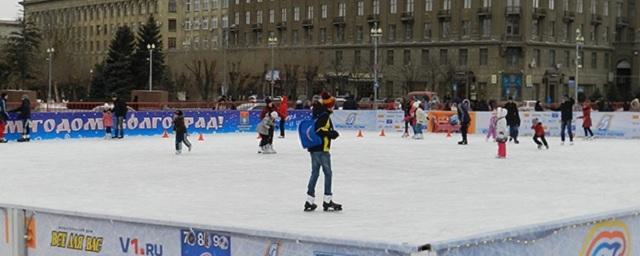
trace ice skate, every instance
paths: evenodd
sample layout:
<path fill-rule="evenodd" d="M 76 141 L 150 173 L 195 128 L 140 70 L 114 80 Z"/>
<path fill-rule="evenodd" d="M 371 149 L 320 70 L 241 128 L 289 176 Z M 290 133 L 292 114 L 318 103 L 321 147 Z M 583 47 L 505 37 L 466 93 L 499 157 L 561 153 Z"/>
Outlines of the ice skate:
<path fill-rule="evenodd" d="M 323 202 L 323 210 L 326 211 L 342 211 L 342 205 L 334 202 L 332 201 L 328 201 L 330 202 Z"/>
<path fill-rule="evenodd" d="M 264 153 L 265 149 L 265 146 L 260 146 L 260 149 L 258 150 L 258 154 L 260 154 Z"/>
<path fill-rule="evenodd" d="M 189 145 L 187 146 L 188 148 L 188 152 L 191 152 L 192 150 L 192 146 L 194 145 Z"/>
<path fill-rule="evenodd" d="M 408 138 L 409 137 L 409 133 L 403 133 L 402 138 Z"/>
<path fill-rule="evenodd" d="M 19 142 L 29 142 L 30 140 L 30 138 L 28 137 L 24 137 L 24 136 L 20 138 L 16 141 Z"/>
<path fill-rule="evenodd" d="M 180 155 L 182 153 L 181 150 L 176 150 L 175 154 L 178 155 Z"/>
<path fill-rule="evenodd" d="M 8 141 L 6 139 L 2 138 L 1 140 L 0 138 L 0 143 L 8 143 Z"/>
<path fill-rule="evenodd" d="M 280 139 L 284 139 L 286 137 L 282 136 L 277 137 Z"/>
<path fill-rule="evenodd" d="M 545 146 L 546 150 L 549 150 L 549 146 L 547 145 Z"/>
<path fill-rule="evenodd" d="M 458 142 L 458 145 L 466 145 L 469 143 L 465 140 L 461 140 L 463 141 Z"/>
<path fill-rule="evenodd" d="M 537 146 L 538 150 L 542 150 L 543 149 L 543 145 L 539 145 Z"/>
<path fill-rule="evenodd" d="M 317 207 L 318 206 L 314 203 L 311 203 L 308 201 L 305 202 L 304 210 L 305 212 L 309 212 L 314 211 Z"/>

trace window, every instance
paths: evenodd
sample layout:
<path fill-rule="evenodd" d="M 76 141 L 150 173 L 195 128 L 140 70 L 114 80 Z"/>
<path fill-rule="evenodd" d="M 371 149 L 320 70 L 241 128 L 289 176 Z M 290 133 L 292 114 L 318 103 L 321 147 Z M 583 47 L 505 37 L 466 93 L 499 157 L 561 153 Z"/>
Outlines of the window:
<path fill-rule="evenodd" d="M 582 13 L 583 11 L 583 0 L 576 0 L 576 12 L 578 13 Z"/>
<path fill-rule="evenodd" d="M 222 0 L 222 8 L 228 8 L 229 6 L 229 0 Z"/>
<path fill-rule="evenodd" d="M 538 66 L 541 64 L 541 53 L 540 49 L 534 49 L 533 52 L 533 62 L 535 62 L 535 65 L 532 65 L 532 67 L 535 66 L 537 67 Z"/>
<path fill-rule="evenodd" d="M 393 66 L 394 64 L 394 50 L 388 50 L 387 53 L 387 65 Z"/>
<path fill-rule="evenodd" d="M 202 30 L 208 30 L 209 28 L 209 19 L 205 17 L 206 18 L 202 18 L 201 25 L 202 23 Z"/>
<path fill-rule="evenodd" d="M 470 21 L 462 21 L 462 36 L 465 37 L 469 37 L 470 33 Z"/>
<path fill-rule="evenodd" d="M 191 0 L 187 0 L 185 4 L 185 10 L 186 12 L 190 12 L 191 10 Z M 118 11 L 119 13 L 119 8 Z"/>
<path fill-rule="evenodd" d="M 411 65 L 411 51 L 409 49 L 405 49 L 403 52 L 403 63 L 405 66 L 410 65 Z"/>
<path fill-rule="evenodd" d="M 593 69 L 597 69 L 597 52 L 592 52 L 591 57 L 591 68 Z"/>
<path fill-rule="evenodd" d="M 229 27 L 229 23 L 228 19 L 229 20 L 227 15 L 226 15 L 222 17 L 222 26 L 223 28 L 227 28 Z"/>
<path fill-rule="evenodd" d="M 432 33 L 432 28 L 430 23 L 424 23 L 424 39 L 429 40 L 431 39 Z"/>
<path fill-rule="evenodd" d="M 175 0 L 170 0 L 168 4 L 168 7 L 169 13 L 176 13 L 177 11 L 177 4 Z"/>
<path fill-rule="evenodd" d="M 390 42 L 394 42 L 396 39 L 396 25 L 392 24 L 391 23 L 388 27 L 388 39 Z"/>
<path fill-rule="evenodd" d="M 281 11 L 281 22 L 287 22 L 287 10 L 286 8 L 282 8 Z"/>
<path fill-rule="evenodd" d="M 569 11 L 569 0 L 563 0 L 563 10 L 568 11 Z"/>
<path fill-rule="evenodd" d="M 409 13 L 413 13 L 414 11 L 414 0 L 406 0 L 406 6 L 405 11 Z"/>
<path fill-rule="evenodd" d="M 604 1 L 603 4 L 603 15 L 608 16 L 609 14 L 609 6 L 608 1 Z"/>
<path fill-rule="evenodd" d="M 218 29 L 218 19 L 217 17 L 213 17 L 212 19 L 211 17 L 211 28 L 214 29 Z"/>
<path fill-rule="evenodd" d="M 235 12 L 234 19 L 234 23 L 235 25 L 239 25 L 240 21 L 239 23 L 240 19 L 240 16 L 239 12 Z"/>
<path fill-rule="evenodd" d="M 327 39 L 326 28 L 320 28 L 319 33 L 319 39 L 321 43 L 325 43 Z"/>
<path fill-rule="evenodd" d="M 464 0 L 464 8 L 466 9 L 470 9 L 471 7 L 471 0 Z M 537 0 L 533 0 L 535 1 Z"/>
<path fill-rule="evenodd" d="M 361 43 L 363 40 L 363 38 L 364 30 L 362 26 L 356 26 L 356 41 L 357 43 Z"/>
<path fill-rule="evenodd" d="M 298 7 L 294 7 L 294 21 L 299 21 L 300 19 L 300 8 Z"/>
<path fill-rule="evenodd" d="M 595 15 L 596 13 L 597 15 L 597 1 L 595 0 L 591 0 L 591 14 Z"/>
<path fill-rule="evenodd" d="M 554 67 L 556 66 L 556 51 L 552 49 L 549 52 L 549 66 Z"/>
<path fill-rule="evenodd" d="M 245 24 L 251 24 L 251 12 L 249 11 L 248 10 L 245 14 Z"/>
<path fill-rule="evenodd" d="M 392 14 L 396 14 L 397 12 L 397 0 L 390 0 L 390 13 Z"/>
<path fill-rule="evenodd" d="M 169 37 L 168 40 L 168 48 L 171 49 L 175 49 L 177 46 L 177 39 L 174 37 Z"/>
<path fill-rule="evenodd" d="M 440 34 L 441 32 L 441 38 L 447 38 L 449 37 L 449 33 L 450 23 L 449 21 L 442 21 L 441 24 L 441 29 Z"/>
<path fill-rule="evenodd" d="M 492 0 L 483 0 L 483 7 L 488 8 L 490 8 L 492 5 Z"/>
<path fill-rule="evenodd" d="M 214 9 L 215 9 L 219 8 L 219 4 L 220 4 L 219 0 L 211 0 L 212 4 L 211 2 L 211 8 Z"/>
<path fill-rule="evenodd" d="M 339 42 L 344 42 L 345 40 L 345 27 L 341 26 L 338 26 L 336 29 L 336 41 Z"/>
<path fill-rule="evenodd" d="M 326 19 L 327 17 L 328 10 L 328 6 L 326 4 L 322 4 L 321 7 L 321 17 L 322 19 Z"/>
<path fill-rule="evenodd" d="M 491 19 L 483 19 L 482 22 L 482 26 L 481 28 L 482 32 L 482 36 L 485 37 L 490 37 L 491 35 Z"/>
<path fill-rule="evenodd" d="M 379 0 L 372 0 L 373 14 L 375 15 L 379 15 L 380 13 L 380 7 Z"/>
<path fill-rule="evenodd" d="M 275 11 L 274 9 L 270 9 L 269 12 L 269 21 L 271 24 L 275 23 Z"/>
<path fill-rule="evenodd" d="M 357 67 L 361 66 L 361 51 L 359 50 L 355 50 L 354 53 L 354 65 Z"/>
<path fill-rule="evenodd" d="M 567 68 L 571 67 L 571 60 L 570 62 L 571 56 L 570 51 L 566 50 L 564 52 L 565 57 L 564 60 L 564 64 Z"/>
<path fill-rule="evenodd" d="M 293 45 L 297 45 L 299 42 L 299 34 L 298 30 L 292 30 L 292 43 Z"/>
<path fill-rule="evenodd" d="M 200 11 L 200 0 L 194 0 L 194 11 Z"/>
<path fill-rule="evenodd" d="M 405 40 L 407 40 L 408 41 L 413 39 L 413 23 L 404 23 Z"/>
<path fill-rule="evenodd" d="M 428 66 L 430 63 L 429 50 L 427 49 L 422 49 L 421 54 L 421 65 L 426 66 Z"/>
<path fill-rule="evenodd" d="M 622 17 L 623 12 L 624 8 L 624 4 L 621 2 L 616 2 L 616 6 L 617 10 L 616 17 Z"/>
<path fill-rule="evenodd" d="M 550 24 L 550 28 L 549 33 L 551 37 L 555 37 L 556 35 L 556 23 L 555 21 L 551 21 Z"/>
<path fill-rule="evenodd" d="M 507 19 L 506 32 L 507 35 L 519 35 L 519 26 L 520 18 L 518 17 L 516 18 L 511 18 Z"/>
<path fill-rule="evenodd" d="M 447 65 L 449 64 L 448 57 L 448 50 L 446 49 L 441 49 L 440 52 L 440 65 Z"/>
<path fill-rule="evenodd" d="M 486 48 L 481 48 L 479 52 L 479 65 L 482 66 L 486 66 L 488 63 L 488 49 Z"/>
<path fill-rule="evenodd" d="M 506 54 L 507 66 L 511 66 L 511 67 L 519 65 L 520 59 L 519 61 L 520 56 L 520 52 L 519 48 L 507 48 Z"/>
<path fill-rule="evenodd" d="M 535 8 L 539 8 L 540 4 L 540 0 L 532 0 L 532 5 L 533 3 L 532 7 Z"/>
<path fill-rule="evenodd" d="M 314 6 L 308 6 L 307 9 L 307 19 L 312 20 L 314 17 Z"/>
<path fill-rule="evenodd" d="M 445 10 L 451 10 L 451 0 L 443 0 L 443 2 L 442 9 Z"/>
<path fill-rule="evenodd" d="M 609 53 L 604 53 L 604 68 L 608 69 L 610 65 L 610 57 Z"/>
<path fill-rule="evenodd" d="M 364 14 L 364 1 L 361 0 L 357 2 L 357 15 L 359 16 L 363 16 Z"/>
<path fill-rule="evenodd" d="M 555 0 L 549 0 L 548 2 L 548 6 L 549 10 L 554 10 L 555 8 Z"/>
<path fill-rule="evenodd" d="M 337 67 L 342 67 L 343 63 L 343 52 L 339 50 L 335 52 L 335 63 Z"/>
<path fill-rule="evenodd" d="M 345 17 L 346 15 L 346 3 L 342 2 L 340 2 L 338 6 L 339 8 L 338 17 Z"/>
<path fill-rule="evenodd" d="M 460 49 L 459 52 L 459 61 L 458 65 L 463 66 L 468 66 L 468 50 L 466 49 Z"/>
<path fill-rule="evenodd" d="M 425 0 L 425 11 L 432 11 L 433 9 L 433 0 Z"/>
<path fill-rule="evenodd" d="M 210 10 L 210 4 L 209 0 L 203 0 L 203 10 Z"/>

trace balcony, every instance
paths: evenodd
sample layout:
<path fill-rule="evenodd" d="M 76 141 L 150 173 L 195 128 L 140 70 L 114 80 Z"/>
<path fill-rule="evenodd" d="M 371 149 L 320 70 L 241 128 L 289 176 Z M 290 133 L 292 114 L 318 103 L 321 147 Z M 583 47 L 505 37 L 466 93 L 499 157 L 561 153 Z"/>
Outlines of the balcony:
<path fill-rule="evenodd" d="M 253 23 L 255 24 L 251 24 L 250 27 L 252 31 L 262 31 L 263 28 L 263 24 L 261 23 Z"/>
<path fill-rule="evenodd" d="M 345 17 L 335 17 L 333 20 L 332 24 L 336 26 L 345 26 L 346 22 L 345 21 Z"/>
<path fill-rule="evenodd" d="M 489 7 L 481 7 L 483 8 L 479 8 L 477 13 L 479 17 L 483 17 L 487 18 L 491 17 L 491 8 Z"/>
<path fill-rule="evenodd" d="M 629 19 L 625 17 L 617 17 L 616 20 L 616 27 L 620 28 L 629 27 Z"/>
<path fill-rule="evenodd" d="M 523 41 L 523 36 L 521 35 L 511 35 L 507 34 L 503 36 L 503 41 L 510 42 L 519 42 Z"/>
<path fill-rule="evenodd" d="M 276 28 L 279 30 L 286 30 L 287 26 L 287 23 L 285 22 L 280 22 L 276 24 Z"/>
<path fill-rule="evenodd" d="M 229 28 L 228 26 L 228 31 L 231 32 L 235 32 L 239 31 L 239 26 L 236 24 L 232 24 Z"/>
<path fill-rule="evenodd" d="M 563 20 L 566 23 L 572 23 L 575 19 L 575 13 L 571 11 L 564 11 Z"/>
<path fill-rule="evenodd" d="M 380 23 L 380 15 L 376 14 L 372 14 L 367 16 L 367 22 L 370 23 Z"/>
<path fill-rule="evenodd" d="M 520 16 L 522 10 L 520 6 L 507 6 L 505 9 L 505 14 L 508 16 Z"/>
<path fill-rule="evenodd" d="M 439 10 L 437 15 L 439 20 L 451 20 L 451 10 Z"/>
<path fill-rule="evenodd" d="M 403 12 L 401 15 L 401 21 L 405 23 L 412 23 L 414 20 L 414 13 L 412 12 Z"/>
<path fill-rule="evenodd" d="M 533 13 L 533 19 L 539 20 L 545 18 L 547 14 L 547 10 L 544 8 L 534 8 Z"/>
<path fill-rule="evenodd" d="M 591 20 L 591 24 L 596 26 L 602 24 L 603 19 L 601 15 L 597 14 L 592 14 Z"/>
<path fill-rule="evenodd" d="M 306 19 L 302 21 L 302 26 L 305 28 L 313 28 L 314 24 L 313 26 L 313 21 L 310 19 Z"/>

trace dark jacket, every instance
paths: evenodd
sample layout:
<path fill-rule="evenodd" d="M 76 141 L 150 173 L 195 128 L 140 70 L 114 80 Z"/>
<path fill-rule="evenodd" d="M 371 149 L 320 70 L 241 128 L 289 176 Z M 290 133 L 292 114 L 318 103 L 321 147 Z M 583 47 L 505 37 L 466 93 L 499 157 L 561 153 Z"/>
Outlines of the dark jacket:
<path fill-rule="evenodd" d="M 354 98 L 353 97 L 349 97 L 343 104 L 343 109 L 346 110 L 356 110 L 358 109 L 358 105 Z"/>
<path fill-rule="evenodd" d="M 540 112 L 544 111 L 544 109 L 540 103 L 541 102 L 537 102 L 535 106 L 535 110 L 534 108 L 535 111 Z"/>
<path fill-rule="evenodd" d="M 7 121 L 9 117 L 8 116 L 8 112 L 6 105 L 6 101 L 4 98 L 0 98 L 0 121 Z"/>
<path fill-rule="evenodd" d="M 519 114 L 518 108 L 515 102 L 507 102 L 504 107 L 508 112 L 506 117 L 507 125 L 510 126 L 520 126 L 521 122 Z"/>
<path fill-rule="evenodd" d="M 575 103 L 574 99 L 570 98 L 568 98 L 570 99 L 565 101 L 561 104 L 560 108 L 561 114 L 561 120 L 564 121 L 571 121 L 573 118 L 573 106 Z"/>
<path fill-rule="evenodd" d="M 23 99 L 21 104 L 18 108 L 14 109 L 11 111 L 9 112 L 15 112 L 19 113 L 18 118 L 23 120 L 30 119 L 31 117 L 31 104 L 29 99 Z"/>
<path fill-rule="evenodd" d="M 113 111 L 116 117 L 126 117 L 126 115 L 128 111 L 128 107 L 126 102 L 120 99 L 116 99 L 116 100 L 114 103 L 114 109 Z"/>
<path fill-rule="evenodd" d="M 181 133 L 183 134 L 187 132 L 187 129 L 185 123 L 184 116 L 182 115 L 178 115 L 174 117 L 173 122 L 173 126 L 174 124 L 173 130 L 177 133 Z"/>
<path fill-rule="evenodd" d="M 313 117 L 315 121 L 315 129 L 317 134 L 321 137 L 323 142 L 322 144 L 308 149 L 309 152 L 329 152 L 331 145 L 331 140 L 336 139 L 338 135 L 337 131 L 335 131 L 332 123 L 330 117 L 330 113 L 325 107 L 320 104 L 318 104 L 313 106 Z"/>
<path fill-rule="evenodd" d="M 461 125 L 468 125 L 470 122 L 471 121 L 469 113 L 470 103 L 468 100 L 464 100 L 462 104 L 457 108 L 458 110 L 458 117 Z"/>

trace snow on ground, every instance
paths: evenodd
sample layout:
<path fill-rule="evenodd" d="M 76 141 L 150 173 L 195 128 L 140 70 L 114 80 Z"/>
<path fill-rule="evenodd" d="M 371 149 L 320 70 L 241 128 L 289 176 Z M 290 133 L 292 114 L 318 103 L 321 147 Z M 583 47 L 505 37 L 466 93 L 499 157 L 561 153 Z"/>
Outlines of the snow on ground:
<path fill-rule="evenodd" d="M 195 142 L 194 152 L 174 156 L 173 138 L 147 137 L 128 138 L 118 141 L 94 139 L 42 141 L 25 144 L 10 143 L 0 147 L 0 203 L 13 204 L 80 212 L 285 232 L 315 236 L 418 245 L 463 237 L 479 233 L 632 207 L 640 205 L 640 186 L 634 185 L 640 176 L 637 169 L 639 141 L 615 140 L 578 141 L 574 146 L 560 146 L 559 138 L 549 138 L 551 150 L 539 152 L 529 138 L 521 138 L 521 145 L 508 144 L 509 159 L 495 160 L 496 145 L 473 135 L 468 146 L 457 146 L 458 137 L 448 138 L 439 134 L 428 134 L 423 142 L 404 139 L 394 133 L 382 138 L 371 133 L 357 139 L 354 132 L 347 131 L 333 144 L 334 197 L 345 209 L 343 213 L 302 212 L 310 166 L 309 154 L 301 149 L 296 135 L 291 132 L 285 140 L 275 139 L 276 155 L 258 155 L 255 134 L 208 135 L 205 142 Z M 322 195 L 322 175 L 317 186 L 317 194 Z"/>

